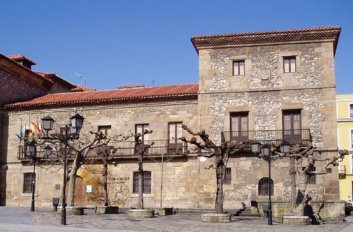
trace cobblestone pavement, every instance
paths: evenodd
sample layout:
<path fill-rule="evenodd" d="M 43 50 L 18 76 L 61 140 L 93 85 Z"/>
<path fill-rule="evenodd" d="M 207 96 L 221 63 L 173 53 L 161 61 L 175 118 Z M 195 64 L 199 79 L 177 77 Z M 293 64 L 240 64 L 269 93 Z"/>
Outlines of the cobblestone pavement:
<path fill-rule="evenodd" d="M 127 214 L 95 215 L 93 211 L 87 210 L 86 214 L 81 216 L 67 215 L 67 226 L 60 225 L 61 215 L 54 212 L 49 209 L 37 208 L 35 212 L 30 212 L 28 208 L 18 208 L 0 207 L 0 231 L 26 231 L 30 232 L 35 231 L 85 231 L 89 232 L 100 231 L 155 231 L 160 231 L 167 232 L 172 231 L 203 232 L 226 231 L 235 231 L 248 232 L 259 231 L 263 232 L 270 231 L 292 232 L 301 231 L 311 232 L 313 231 L 328 232 L 339 231 L 344 232 L 353 231 L 353 218 L 348 216 L 347 222 L 335 223 L 329 223 L 321 225 L 289 226 L 280 224 L 278 219 L 274 219 L 274 226 L 267 226 L 267 218 L 245 217 L 233 217 L 233 223 L 205 223 L 201 222 L 201 214 L 179 214 L 148 219 L 130 219 Z"/>

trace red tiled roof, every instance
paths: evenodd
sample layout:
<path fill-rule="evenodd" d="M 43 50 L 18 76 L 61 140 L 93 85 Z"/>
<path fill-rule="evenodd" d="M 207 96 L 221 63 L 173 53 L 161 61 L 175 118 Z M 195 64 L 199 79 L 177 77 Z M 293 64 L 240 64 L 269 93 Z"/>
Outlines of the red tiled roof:
<path fill-rule="evenodd" d="M 71 89 L 71 92 L 78 92 L 91 91 L 95 91 L 95 89 L 90 88 L 86 86 L 82 86 L 78 85 Z"/>
<path fill-rule="evenodd" d="M 162 86 L 139 88 L 122 89 L 99 91 L 76 92 L 68 93 L 48 94 L 31 100 L 5 105 L 4 109 L 11 110 L 15 110 L 33 108 L 58 107 L 81 105 L 113 104 L 117 103 L 136 102 L 150 101 L 167 100 L 197 99 L 198 88 L 198 84 L 184 84 L 182 85 L 178 85 Z"/>
<path fill-rule="evenodd" d="M 76 86 L 74 85 L 69 82 L 58 76 L 54 73 L 46 72 L 42 72 L 36 71 L 34 72 L 52 81 L 53 82 L 59 82 L 64 85 L 65 85 L 69 88 L 73 88 Z"/>
<path fill-rule="evenodd" d="M 335 41 L 335 51 L 336 48 L 341 29 L 340 27 L 334 26 L 329 26 L 325 27 L 321 27 L 289 30 L 275 31 L 253 32 L 243 33 L 225 34 L 221 35 L 201 36 L 196 36 L 191 39 L 194 46 L 197 51 L 201 48 L 217 46 L 238 45 L 251 44 L 270 43 L 283 42 L 317 40 L 324 40 L 329 39 Z"/>
<path fill-rule="evenodd" d="M 25 60 L 33 65 L 37 64 L 32 60 L 20 54 L 15 54 L 17 55 L 9 55 L 8 58 L 9 58 L 16 61 L 19 60 Z"/>

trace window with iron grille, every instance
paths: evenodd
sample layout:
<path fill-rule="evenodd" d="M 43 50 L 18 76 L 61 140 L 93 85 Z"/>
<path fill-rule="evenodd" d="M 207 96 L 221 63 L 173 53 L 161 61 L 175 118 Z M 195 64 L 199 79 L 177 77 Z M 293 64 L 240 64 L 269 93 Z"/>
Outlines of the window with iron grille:
<path fill-rule="evenodd" d="M 316 184 L 316 175 L 311 175 L 308 177 L 307 184 Z M 311 167 L 309 171 L 312 172 L 316 171 L 316 167 Z M 306 168 L 304 167 L 301 169 L 303 170 Z"/>
<path fill-rule="evenodd" d="M 294 56 L 286 56 L 288 57 L 283 57 L 283 64 L 284 72 L 287 73 L 292 73 L 296 72 L 296 57 Z"/>
<path fill-rule="evenodd" d="M 273 180 L 268 178 L 269 177 L 263 177 L 265 178 L 261 178 L 258 184 L 258 195 L 261 196 L 268 196 L 270 192 L 271 195 L 273 195 L 274 191 L 274 185 Z"/>
<path fill-rule="evenodd" d="M 237 60 L 233 61 L 233 76 L 238 76 L 245 75 L 245 60 Z"/>
<path fill-rule="evenodd" d="M 143 189 L 143 193 L 148 194 L 152 193 L 151 192 L 151 171 L 144 171 L 143 174 L 144 182 Z M 133 172 L 133 193 L 138 193 L 139 191 L 139 179 L 138 172 Z"/>
<path fill-rule="evenodd" d="M 98 132 L 102 132 L 105 136 L 108 136 L 110 132 L 111 128 L 111 125 L 99 125 L 98 128 Z"/>
<path fill-rule="evenodd" d="M 224 184 L 231 184 L 231 168 L 226 168 L 225 173 Z"/>
<path fill-rule="evenodd" d="M 23 193 L 32 193 L 32 188 L 36 185 L 32 184 L 35 182 L 35 173 L 24 173 L 23 189 Z M 34 188 L 33 191 L 35 190 Z"/>

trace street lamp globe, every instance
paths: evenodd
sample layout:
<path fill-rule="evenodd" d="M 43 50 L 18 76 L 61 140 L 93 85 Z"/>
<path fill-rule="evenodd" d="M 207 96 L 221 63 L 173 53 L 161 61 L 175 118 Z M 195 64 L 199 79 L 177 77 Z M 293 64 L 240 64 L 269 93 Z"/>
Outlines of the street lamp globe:
<path fill-rule="evenodd" d="M 252 153 L 256 154 L 260 153 L 260 145 L 262 145 L 258 142 L 254 142 L 252 143 L 251 144 L 251 149 Z"/>
<path fill-rule="evenodd" d="M 288 154 L 290 151 L 290 144 L 286 141 L 285 141 L 280 145 L 280 149 L 281 153 Z"/>
<path fill-rule="evenodd" d="M 271 149 L 270 145 L 266 144 L 262 147 L 261 151 L 263 156 L 265 157 L 269 157 L 270 155 L 270 151 L 271 153 L 270 149 Z"/>
<path fill-rule="evenodd" d="M 84 117 L 80 115 L 77 112 L 75 115 L 70 118 L 71 122 L 71 127 L 74 129 L 76 129 L 76 134 L 80 134 L 79 133 L 83 125 Z"/>
<path fill-rule="evenodd" d="M 48 134 L 48 131 L 53 129 L 54 120 L 51 116 L 47 115 L 49 116 L 46 116 L 41 119 L 42 121 L 42 127 Z"/>

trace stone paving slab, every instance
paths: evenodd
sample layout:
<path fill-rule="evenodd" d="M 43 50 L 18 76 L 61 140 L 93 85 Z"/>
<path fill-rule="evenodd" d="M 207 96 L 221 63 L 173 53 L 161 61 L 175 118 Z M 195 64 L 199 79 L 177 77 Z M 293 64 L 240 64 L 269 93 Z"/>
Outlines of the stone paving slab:
<path fill-rule="evenodd" d="M 54 212 L 49 209 L 36 208 L 36 212 L 30 212 L 28 208 L 16 208 L 0 207 L 0 231 L 26 231 L 30 232 L 35 231 L 43 231 L 47 232 L 54 231 L 86 231 L 90 232 L 111 231 L 124 231 L 128 232 L 135 231 L 158 231 L 169 232 L 173 231 L 204 232 L 227 231 L 237 231 L 252 232 L 256 231 L 267 232 L 273 231 L 284 232 L 297 232 L 301 231 L 312 232 L 316 231 L 327 232 L 339 231 L 344 232 L 353 231 L 353 217 L 347 218 L 347 222 L 318 225 L 289 226 L 280 224 L 279 219 L 274 219 L 274 226 L 267 226 L 267 218 L 249 217 L 233 217 L 232 223 L 209 223 L 201 222 L 201 214 L 179 214 L 154 218 L 132 219 L 126 214 L 105 214 L 97 215 L 89 211 L 84 215 L 68 215 L 67 220 L 68 225 L 64 226 L 60 225 L 61 215 Z"/>

